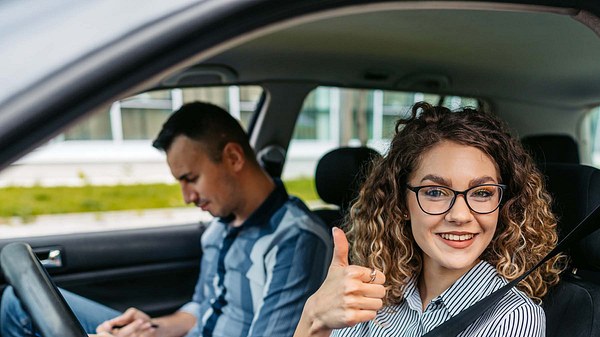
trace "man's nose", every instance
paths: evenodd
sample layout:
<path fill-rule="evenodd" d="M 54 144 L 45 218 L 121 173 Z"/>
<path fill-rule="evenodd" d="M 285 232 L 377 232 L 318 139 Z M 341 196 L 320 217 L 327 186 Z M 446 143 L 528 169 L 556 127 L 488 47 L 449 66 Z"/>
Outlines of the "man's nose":
<path fill-rule="evenodd" d="M 181 185 L 181 187 L 182 195 L 185 203 L 187 204 L 194 203 L 198 200 L 198 195 L 190 185 L 185 183 Z"/>

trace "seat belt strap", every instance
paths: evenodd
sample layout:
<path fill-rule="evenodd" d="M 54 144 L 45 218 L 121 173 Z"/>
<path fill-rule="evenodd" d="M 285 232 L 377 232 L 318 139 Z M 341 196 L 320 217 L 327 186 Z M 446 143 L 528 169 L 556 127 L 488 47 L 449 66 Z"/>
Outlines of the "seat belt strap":
<path fill-rule="evenodd" d="M 455 337 L 470 325 L 485 312 L 496 304 L 511 288 L 515 286 L 537 268 L 570 246 L 574 242 L 576 242 L 595 231 L 600 223 L 600 204 L 574 228 L 557 244 L 557 246 L 532 268 L 523 274 L 479 301 L 430 331 L 421 337 Z"/>

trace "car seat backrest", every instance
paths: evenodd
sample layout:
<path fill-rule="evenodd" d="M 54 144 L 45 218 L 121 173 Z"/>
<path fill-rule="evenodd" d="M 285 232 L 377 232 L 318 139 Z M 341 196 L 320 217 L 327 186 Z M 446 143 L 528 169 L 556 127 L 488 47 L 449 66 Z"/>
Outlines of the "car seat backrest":
<path fill-rule="evenodd" d="M 366 147 L 342 147 L 333 150 L 325 154 L 318 162 L 315 175 L 315 181 L 317 192 L 321 199 L 327 203 L 336 205 L 339 209 L 320 209 L 315 211 L 326 223 L 332 226 L 337 226 L 353 200 L 357 197 L 360 187 L 364 181 L 368 170 L 373 160 L 382 157 L 379 153 L 373 149 Z"/>
<path fill-rule="evenodd" d="M 534 135 L 525 137 L 521 140 L 523 145 L 529 152 L 538 164 L 551 163 L 564 163 L 579 164 L 580 162 L 579 151 L 577 142 L 570 135 L 554 134 L 547 134 L 545 135 Z"/>
<path fill-rule="evenodd" d="M 571 336 L 600 337 L 600 231 L 596 231 L 573 245 L 567 253 L 570 259 L 569 268 L 564 272 L 558 285 L 551 289 L 549 294 L 543 299 L 543 305 L 547 318 L 547 331 L 546 336 L 551 337 Z M 547 188 L 553 198 L 553 209 L 558 218 L 558 224 L 559 236 L 564 236 L 588 215 L 600 202 L 600 170 L 584 165 L 557 163 L 546 163 L 541 168 L 547 179 Z"/>
<path fill-rule="evenodd" d="M 553 198 L 553 210 L 558 217 L 559 235 L 563 236 L 569 232 L 600 204 L 600 170 L 590 166 L 571 164 L 547 163 L 542 170 L 547 178 L 547 188 Z M 576 246 L 571 248 L 569 254 L 575 267 L 579 269 L 600 270 L 600 230 L 581 240 Z"/>

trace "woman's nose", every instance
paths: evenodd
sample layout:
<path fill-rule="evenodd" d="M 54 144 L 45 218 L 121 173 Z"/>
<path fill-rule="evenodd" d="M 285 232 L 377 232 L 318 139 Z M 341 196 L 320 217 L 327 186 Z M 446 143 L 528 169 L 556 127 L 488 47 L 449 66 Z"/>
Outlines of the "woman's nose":
<path fill-rule="evenodd" d="M 462 195 L 457 195 L 456 199 L 453 205 L 450 209 L 446 214 L 446 218 L 449 222 L 453 222 L 459 224 L 463 223 L 468 222 L 472 219 L 473 215 L 468 205 L 464 196 Z"/>

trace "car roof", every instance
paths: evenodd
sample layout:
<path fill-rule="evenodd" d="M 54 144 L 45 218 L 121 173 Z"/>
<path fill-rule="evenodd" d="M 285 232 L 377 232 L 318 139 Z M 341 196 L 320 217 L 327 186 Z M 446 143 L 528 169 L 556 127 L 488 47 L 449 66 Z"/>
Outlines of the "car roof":
<path fill-rule="evenodd" d="M 509 98 L 551 105 L 590 105 L 600 102 L 600 42 L 595 32 L 583 22 L 585 18 L 578 10 L 564 9 L 538 8 L 539 12 L 515 5 L 489 10 L 487 4 L 431 7 L 417 4 L 410 7 L 403 3 L 387 3 L 346 9 L 345 14 L 331 17 L 324 16 L 257 38 L 202 62 L 209 65 L 222 65 L 234 70 L 236 75 L 231 79 L 223 75 L 223 82 L 308 81 L 336 86 L 431 92 L 496 99 Z"/>
<path fill-rule="evenodd" d="M 275 82 L 303 82 L 325 85 L 419 91 L 480 97 L 498 105 L 519 103 L 579 112 L 600 102 L 600 42 L 598 38 L 600 5 L 597 1 L 400 1 L 325 0 L 321 1 L 232 0 L 118 1 L 83 3 L 71 0 L 53 2 L 9 1 L 0 5 L 0 42 L 5 47 L 0 52 L 0 142 L 7 145 L 0 152 L 0 167 L 7 165 L 25 152 L 48 139 L 66 125 L 120 97 L 145 89 L 187 85 L 221 85 Z"/>

